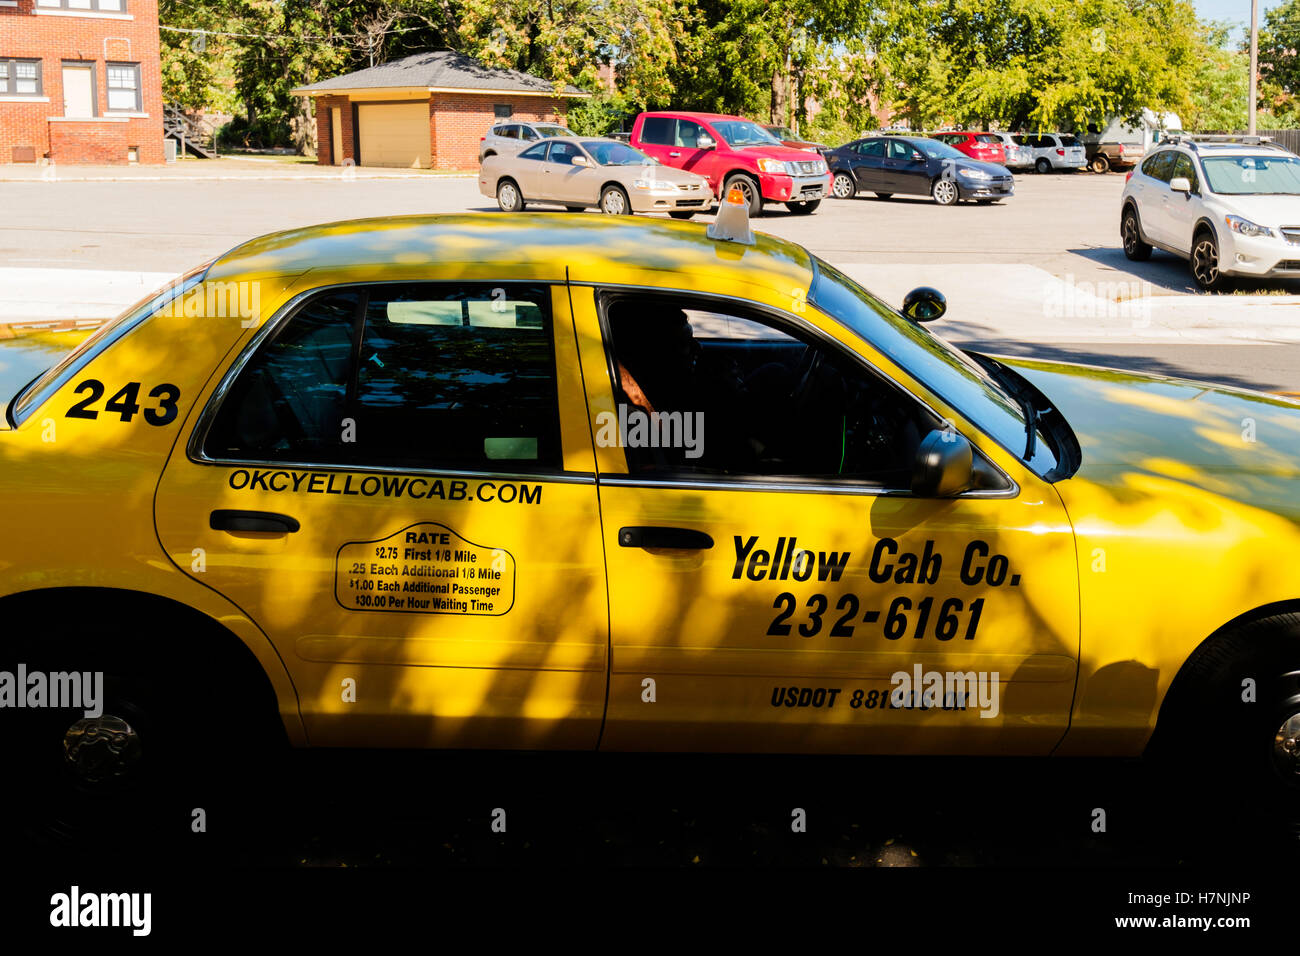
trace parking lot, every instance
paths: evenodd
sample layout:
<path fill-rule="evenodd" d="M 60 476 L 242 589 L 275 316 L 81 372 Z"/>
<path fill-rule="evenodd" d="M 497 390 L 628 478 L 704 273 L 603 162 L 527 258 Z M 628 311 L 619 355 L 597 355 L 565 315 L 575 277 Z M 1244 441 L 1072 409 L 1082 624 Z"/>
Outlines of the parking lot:
<path fill-rule="evenodd" d="M 1019 174 L 1014 197 L 1001 205 L 942 207 L 921 198 L 826 200 L 813 216 L 794 216 L 777 204 L 755 223 L 757 229 L 801 243 L 895 305 L 918 284 L 936 286 L 948 297 L 949 314 L 932 327 L 952 339 L 997 351 L 1025 352 L 1280 390 L 1300 390 L 1300 309 L 1294 299 L 1295 283 L 1247 284 L 1232 295 L 1197 294 L 1185 263 L 1159 251 L 1146 264 L 1127 261 L 1118 242 L 1118 213 L 1123 174 Z M 195 266 L 258 234 L 322 222 L 370 216 L 463 213 L 500 214 L 470 176 L 394 175 L 267 168 L 267 178 L 215 178 L 217 168 L 195 163 L 180 177 L 151 180 L 5 182 L 1 184 L 8 216 L 0 227 L 0 299 L 6 303 L 0 322 L 29 318 L 105 318 L 148 291 L 130 286 L 132 276 L 144 285 Z M 118 292 L 105 292 L 72 293 L 72 286 L 91 279 L 89 269 L 120 279 Z M 34 298 L 26 315 L 22 299 Z"/>

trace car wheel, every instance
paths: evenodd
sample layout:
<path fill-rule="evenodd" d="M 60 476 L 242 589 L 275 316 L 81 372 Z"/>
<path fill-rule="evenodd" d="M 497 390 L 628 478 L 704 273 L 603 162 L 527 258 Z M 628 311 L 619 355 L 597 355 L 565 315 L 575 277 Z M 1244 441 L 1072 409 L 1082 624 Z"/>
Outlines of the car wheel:
<path fill-rule="evenodd" d="M 1110 163 L 1106 156 L 1098 153 L 1093 159 L 1091 163 L 1091 168 L 1094 173 L 1102 174 L 1107 173 L 1110 169 Z"/>
<path fill-rule="evenodd" d="M 763 201 L 758 184 L 749 176 L 742 174 L 735 174 L 725 182 L 722 194 L 724 198 L 733 187 L 739 188 L 745 200 L 749 206 L 749 218 L 758 218 L 762 213 Z"/>
<path fill-rule="evenodd" d="M 1194 240 L 1190 260 L 1191 271 L 1198 286 L 1205 291 L 1221 291 L 1229 285 L 1229 279 L 1220 271 L 1218 243 L 1213 233 L 1206 229 L 1198 233 Z"/>
<path fill-rule="evenodd" d="M 812 213 L 819 207 L 821 200 L 806 200 L 804 201 L 790 202 L 786 204 L 790 212 L 797 214 L 807 215 Z"/>
<path fill-rule="evenodd" d="M 202 793 L 202 802 L 192 803 L 215 815 L 214 802 L 228 812 L 227 798 L 283 759 L 283 731 L 272 726 L 274 702 L 243 683 L 249 676 L 215 646 L 210 654 L 176 649 L 174 632 L 150 631 L 144 620 L 119 620 L 109 610 L 104 621 L 81 620 L 43 629 L 40 641 L 20 640 L 5 648 L 2 669 L 12 672 L 22 662 L 28 672 L 102 674 L 95 710 L 42 708 L 0 711 L 0 726 L 10 744 L 9 765 L 23 782 L 22 824 L 39 843 L 84 844 L 131 840 L 156 833 L 160 808 Z M 191 635 L 193 622 L 175 623 Z M 94 632 L 97 639 L 88 642 L 83 635 Z"/>
<path fill-rule="evenodd" d="M 1035 163 L 1035 168 L 1038 173 L 1045 174 L 1051 171 L 1052 166 L 1049 160 L 1045 158 L 1038 158 Z"/>
<path fill-rule="evenodd" d="M 1295 802 L 1300 801 L 1300 615 L 1289 613 L 1250 622 L 1206 642 L 1189 659 L 1172 684 L 1147 754 L 1169 765 L 1174 773 L 1189 772 L 1199 779 L 1191 782 L 1241 791 L 1248 801 L 1265 795 Z"/>
<path fill-rule="evenodd" d="M 831 191 L 833 196 L 838 199 L 850 199 L 855 197 L 857 192 L 856 185 L 852 177 L 845 173 L 840 172 L 835 174 L 832 185 Z"/>
<path fill-rule="evenodd" d="M 690 220 L 695 214 L 695 210 L 670 210 L 669 213 L 670 217 L 680 220 Z"/>
<path fill-rule="evenodd" d="M 932 196 L 939 205 L 950 206 L 956 204 L 959 198 L 959 190 L 955 181 L 948 179 L 936 179 L 932 185 Z"/>
<path fill-rule="evenodd" d="M 632 211 L 627 193 L 620 186 L 610 185 L 603 190 L 600 199 L 600 208 L 603 213 L 611 215 L 630 215 Z"/>
<path fill-rule="evenodd" d="M 879 199 L 886 200 L 892 198 L 893 192 L 876 192 L 875 194 Z"/>
<path fill-rule="evenodd" d="M 1150 259 L 1154 247 L 1142 240 L 1137 211 L 1131 206 L 1127 206 L 1123 214 L 1121 225 L 1121 234 L 1124 252 L 1128 259 L 1134 261 L 1146 261 Z"/>
<path fill-rule="evenodd" d="M 501 210 L 505 212 L 519 212 L 525 210 L 525 203 L 517 185 L 513 180 L 504 179 L 498 184 L 497 195 L 498 203 Z"/>

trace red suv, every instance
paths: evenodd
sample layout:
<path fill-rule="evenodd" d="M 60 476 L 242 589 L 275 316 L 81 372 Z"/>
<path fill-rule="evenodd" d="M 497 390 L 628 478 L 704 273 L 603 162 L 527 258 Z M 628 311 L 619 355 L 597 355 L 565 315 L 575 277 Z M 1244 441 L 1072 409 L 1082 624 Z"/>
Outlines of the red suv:
<path fill-rule="evenodd" d="M 680 112 L 641 113 L 635 121 L 629 143 L 666 165 L 704 175 L 719 200 L 735 185 L 739 188 L 749 204 L 752 217 L 761 213 L 764 200 L 784 203 L 793 213 L 812 213 L 829 190 L 830 174 L 823 157 L 786 146 L 760 125 L 741 117 L 708 113 Z"/>
<path fill-rule="evenodd" d="M 963 131 L 947 131 L 933 134 L 932 138 L 952 146 L 974 159 L 1006 166 L 1007 160 L 1003 144 L 999 137 L 987 132 Z"/>

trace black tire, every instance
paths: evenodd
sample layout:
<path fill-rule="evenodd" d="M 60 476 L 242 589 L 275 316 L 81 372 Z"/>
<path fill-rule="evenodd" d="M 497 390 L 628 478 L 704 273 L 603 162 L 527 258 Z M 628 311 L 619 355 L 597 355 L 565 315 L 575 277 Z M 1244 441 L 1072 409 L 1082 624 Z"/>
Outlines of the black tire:
<path fill-rule="evenodd" d="M 1176 677 L 1160 713 L 1157 728 L 1148 747 L 1147 755 L 1175 776 L 1191 777 L 1191 783 L 1212 790 L 1222 786 L 1253 802 L 1260 796 L 1300 805 L 1300 614 L 1288 613 L 1250 622 L 1213 637 L 1194 652 Z M 1253 701 L 1247 701 L 1247 680 L 1253 682 Z"/>
<path fill-rule="evenodd" d="M 1201 289 L 1208 292 L 1222 292 L 1231 285 L 1231 280 L 1220 271 L 1218 243 L 1213 231 L 1203 227 L 1194 237 L 1189 262 L 1194 280 Z"/>
<path fill-rule="evenodd" d="M 1044 157 L 1039 157 L 1035 163 L 1035 169 L 1040 174 L 1045 174 L 1051 172 L 1052 168 L 1052 165 L 1050 161 Z"/>
<path fill-rule="evenodd" d="M 670 210 L 669 213 L 670 217 L 680 220 L 690 220 L 695 214 L 695 210 Z"/>
<path fill-rule="evenodd" d="M 499 208 L 504 212 L 520 212 L 526 210 L 526 204 L 519 188 L 513 179 L 504 178 L 498 182 L 497 195 Z"/>
<path fill-rule="evenodd" d="M 600 203 L 599 207 L 602 213 L 610 215 L 632 215 L 632 210 L 629 198 L 625 190 L 616 185 L 608 185 L 601 191 Z"/>
<path fill-rule="evenodd" d="M 888 200 L 892 198 L 893 192 L 876 192 L 875 194 L 877 198 L 884 200 Z"/>
<path fill-rule="evenodd" d="M 256 779 L 283 762 L 286 742 L 275 712 L 274 696 L 255 662 L 225 633 L 220 643 L 205 633 L 205 625 L 186 619 L 148 618 L 149 609 L 124 615 L 100 608 L 102 616 L 43 624 L 39 639 L 8 640 L 0 656 L 0 670 L 12 671 L 21 662 L 32 672 L 102 673 L 101 716 L 87 718 L 81 709 L 0 709 L 0 729 L 11 742 L 10 767 L 24 782 L 20 819 L 29 837 L 38 844 L 99 845 L 143 841 L 162 851 L 189 836 L 192 809 L 201 808 L 225 829 L 235 811 L 238 791 L 265 785 Z"/>
<path fill-rule="evenodd" d="M 1108 158 L 1102 154 L 1096 154 L 1091 162 L 1091 168 L 1094 173 L 1103 174 L 1109 172 L 1111 167 Z"/>
<path fill-rule="evenodd" d="M 1121 218 L 1121 236 L 1124 252 L 1127 258 L 1132 261 L 1146 261 L 1150 259 L 1154 248 L 1142 239 L 1139 219 L 1136 210 L 1131 206 L 1126 206 Z"/>
<path fill-rule="evenodd" d="M 834 174 L 831 190 L 831 195 L 838 199 L 851 199 L 856 197 L 857 193 L 856 183 L 851 175 L 841 171 Z"/>
<path fill-rule="evenodd" d="M 762 215 L 763 207 L 763 200 L 759 184 L 751 177 L 745 174 L 736 173 L 729 177 L 724 184 L 722 195 L 724 199 L 733 186 L 740 188 L 743 195 L 749 205 L 749 218 L 757 218 Z"/>
<path fill-rule="evenodd" d="M 931 194 L 937 204 L 944 206 L 952 206 L 957 204 L 960 198 L 960 190 L 956 182 L 951 179 L 937 178 L 932 182 Z"/>
<path fill-rule="evenodd" d="M 788 202 L 786 205 L 789 211 L 794 214 L 807 215 L 812 213 L 819 207 L 821 200 L 811 200 Z"/>

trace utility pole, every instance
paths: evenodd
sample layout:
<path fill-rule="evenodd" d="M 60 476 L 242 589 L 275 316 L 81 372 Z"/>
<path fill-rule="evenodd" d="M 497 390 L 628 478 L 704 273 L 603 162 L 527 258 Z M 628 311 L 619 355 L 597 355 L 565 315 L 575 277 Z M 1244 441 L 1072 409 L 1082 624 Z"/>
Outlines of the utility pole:
<path fill-rule="evenodd" d="M 1256 120 L 1257 86 L 1258 54 L 1258 0 L 1251 0 L 1250 57 L 1249 93 L 1248 116 L 1248 135 L 1255 135 L 1257 131 Z"/>

